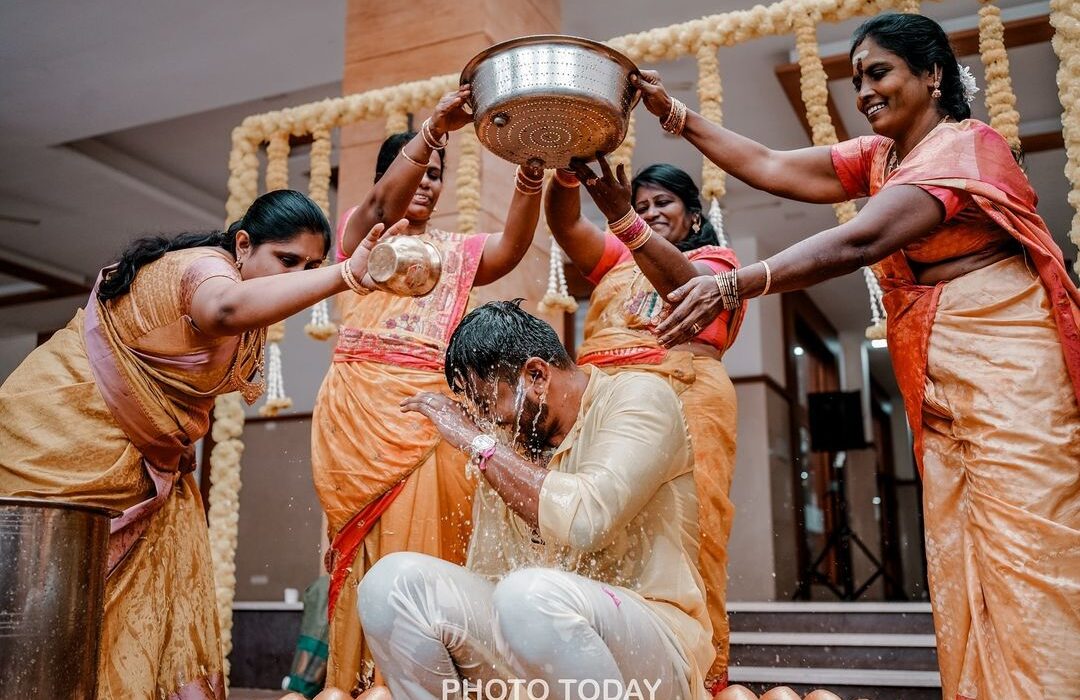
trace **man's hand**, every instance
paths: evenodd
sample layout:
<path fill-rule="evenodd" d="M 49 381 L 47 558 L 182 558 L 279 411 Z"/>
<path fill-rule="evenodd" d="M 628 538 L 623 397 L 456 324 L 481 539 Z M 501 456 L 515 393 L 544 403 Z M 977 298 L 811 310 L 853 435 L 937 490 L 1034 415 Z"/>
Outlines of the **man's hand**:
<path fill-rule="evenodd" d="M 474 438 L 481 432 L 459 403 L 443 394 L 431 392 L 422 392 L 401 402 L 402 412 L 419 412 L 432 421 L 444 440 L 460 450 L 466 451 Z"/>

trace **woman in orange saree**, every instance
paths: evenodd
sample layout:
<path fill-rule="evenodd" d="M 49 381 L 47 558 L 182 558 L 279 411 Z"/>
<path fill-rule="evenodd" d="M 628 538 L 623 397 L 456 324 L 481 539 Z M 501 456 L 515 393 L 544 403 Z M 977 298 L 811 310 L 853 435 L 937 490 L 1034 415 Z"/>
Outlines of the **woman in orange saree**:
<path fill-rule="evenodd" d="M 694 449 L 700 535 L 699 568 L 705 584 L 716 656 L 705 682 L 714 694 L 727 685 L 729 623 L 726 612 L 727 548 L 735 510 L 729 498 L 735 458 L 736 394 L 720 358 L 735 339 L 745 308 L 722 312 L 685 344 L 664 349 L 649 330 L 664 307 L 660 296 L 699 273 L 714 274 L 739 266 L 733 251 L 719 245 L 717 235 L 703 215 L 698 188 L 687 173 L 669 164 L 648 166 L 630 182 L 612 176 L 604 158 L 600 158 L 605 177 L 598 178 L 579 164 L 577 175 L 561 170 L 549 185 L 546 206 L 548 225 L 560 246 L 594 286 L 577 363 L 594 365 L 609 371 L 643 371 L 657 374 L 668 380 L 681 397 Z M 579 174 L 611 222 L 634 210 L 652 232 L 651 243 L 632 250 L 612 232 L 604 232 L 580 215 Z M 673 257 L 688 261 L 682 276 L 670 278 L 655 272 Z"/>
<path fill-rule="evenodd" d="M 88 302 L 65 328 L 31 353 L 0 387 L 0 487 L 2 495 L 54 499 L 124 511 L 111 525 L 97 696 L 103 700 L 139 698 L 224 699 L 221 652 L 205 516 L 193 472 L 195 442 L 205 435 L 215 395 L 239 391 L 250 404 L 263 391 L 255 377 L 262 366 L 266 327 L 348 287 L 340 265 L 317 269 L 329 248 L 329 225 L 319 206 L 300 193 L 281 190 L 262 195 L 227 232 L 139 239 L 124 252 L 118 264 L 105 269 Z M 349 261 L 351 272 L 363 278 L 373 235 Z"/>
<path fill-rule="evenodd" d="M 399 402 L 421 391 L 445 391 L 442 367 L 445 345 L 465 312 L 472 287 L 493 282 L 512 270 L 529 248 L 539 215 L 539 174 L 520 172 L 503 233 L 470 235 L 441 231 L 428 225 L 441 191 L 446 135 L 472 121 L 461 107 L 468 95 L 468 87 L 444 97 L 419 134 L 397 134 L 383 143 L 376 169 L 376 183 L 364 203 L 347 211 L 339 227 L 338 256 L 350 253 L 366 227 L 403 216 L 409 221 L 405 234 L 419 236 L 439 249 L 443 269 L 437 286 L 425 297 L 401 297 L 379 291 L 362 298 L 342 299 L 340 333 L 333 360 L 317 398 L 312 420 L 312 465 L 316 490 L 328 519 L 330 588 L 328 613 L 330 619 L 327 685 L 352 691 L 369 687 L 374 681 L 374 668 L 364 641 L 356 607 L 357 588 L 364 573 L 381 557 L 396 551 L 420 552 L 463 564 L 469 535 L 473 484 L 466 477 L 464 455 L 441 440 L 431 423 L 419 415 L 401 413 Z"/>
<path fill-rule="evenodd" d="M 910 423 L 923 482 L 928 569 L 944 698 L 951 699 L 1027 698 L 1072 699 L 1080 696 L 1080 455 L 1080 292 L 1067 274 L 1061 252 L 1036 211 L 1036 196 L 1004 139 L 987 125 L 969 118 L 973 79 L 959 68 L 945 32 L 931 20 L 918 15 L 884 15 L 867 21 L 856 31 L 851 52 L 858 107 L 877 134 L 836 145 L 789 152 L 773 151 L 688 113 L 682 134 L 722 168 L 760 189 L 806 201 L 835 202 L 868 195 L 870 199 L 853 220 L 805 240 L 760 263 L 712 278 L 697 278 L 671 296 L 680 306 L 657 328 L 663 344 L 679 342 L 695 324 L 746 297 L 799 289 L 872 263 L 885 291 L 890 352 Z M 651 74 L 644 100 L 653 114 L 664 115 L 674 104 Z"/>

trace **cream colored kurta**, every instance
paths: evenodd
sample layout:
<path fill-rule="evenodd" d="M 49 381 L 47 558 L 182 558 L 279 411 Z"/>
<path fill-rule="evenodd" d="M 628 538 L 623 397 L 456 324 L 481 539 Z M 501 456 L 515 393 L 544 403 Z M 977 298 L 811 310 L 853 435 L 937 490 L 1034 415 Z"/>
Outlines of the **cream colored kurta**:
<path fill-rule="evenodd" d="M 656 613 L 672 644 L 672 651 L 687 667 L 691 687 L 704 696 L 703 676 L 715 656 L 702 579 L 698 571 L 698 506 L 693 474 L 694 457 L 679 398 L 665 381 L 645 373 L 625 372 L 610 376 L 586 366 L 590 376 L 575 425 L 554 453 L 540 495 L 538 533 L 510 510 L 485 480 L 480 482 L 474 508 L 474 526 L 467 567 L 493 579 L 525 566 L 547 566 L 569 571 L 621 588 L 641 598 Z"/>

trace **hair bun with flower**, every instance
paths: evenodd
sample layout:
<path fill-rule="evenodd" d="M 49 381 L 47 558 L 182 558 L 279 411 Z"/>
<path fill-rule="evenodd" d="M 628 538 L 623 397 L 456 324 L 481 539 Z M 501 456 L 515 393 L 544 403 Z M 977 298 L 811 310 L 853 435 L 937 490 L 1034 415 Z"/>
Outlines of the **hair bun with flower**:
<path fill-rule="evenodd" d="M 963 91 L 963 96 L 966 103 L 970 104 L 975 100 L 975 95 L 979 90 L 974 76 L 969 67 L 962 64 L 958 63 L 959 78 Z"/>

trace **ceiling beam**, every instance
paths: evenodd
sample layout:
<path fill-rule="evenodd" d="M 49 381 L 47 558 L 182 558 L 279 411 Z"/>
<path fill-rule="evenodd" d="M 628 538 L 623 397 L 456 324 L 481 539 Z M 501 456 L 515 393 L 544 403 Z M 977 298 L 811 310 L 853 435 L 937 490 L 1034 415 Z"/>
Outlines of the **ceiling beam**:
<path fill-rule="evenodd" d="M 1047 14 L 1012 20 L 1004 22 L 1004 42 L 1007 49 L 1050 41 L 1054 33 Z M 800 81 L 801 71 L 798 63 L 790 63 L 776 67 L 775 72 L 791 105 L 808 136 L 812 138 L 812 133 L 806 117 L 806 109 L 801 97 Z M 948 36 L 959 58 L 979 54 L 979 33 L 977 27 L 953 32 Z M 851 65 L 846 52 L 821 58 L 828 80 L 851 79 Z M 1030 152 L 1064 147 L 1060 131 L 1033 135 L 1021 138 L 1025 151 Z M 830 93 L 828 100 L 829 111 L 840 142 L 848 138 L 846 129 L 836 109 Z"/>

